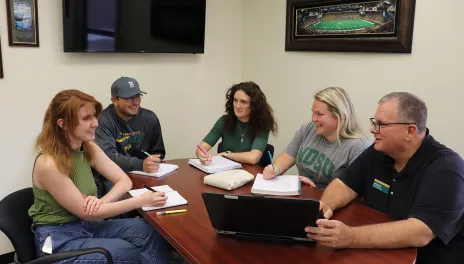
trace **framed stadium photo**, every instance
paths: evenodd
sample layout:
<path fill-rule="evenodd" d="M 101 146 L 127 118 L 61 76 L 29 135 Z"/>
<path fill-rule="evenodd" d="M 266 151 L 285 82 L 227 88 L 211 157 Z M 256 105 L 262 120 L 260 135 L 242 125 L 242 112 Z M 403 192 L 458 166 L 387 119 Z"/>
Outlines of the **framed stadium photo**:
<path fill-rule="evenodd" d="M 38 21 L 37 0 L 6 0 L 8 26 L 9 46 L 26 46 L 39 47 L 39 36 Z"/>
<path fill-rule="evenodd" d="M 415 6 L 415 0 L 372 0 L 368 1 L 362 0 L 287 0 L 286 29 L 286 36 L 285 51 L 329 51 L 352 52 L 378 52 L 411 53 L 412 47 Z"/>

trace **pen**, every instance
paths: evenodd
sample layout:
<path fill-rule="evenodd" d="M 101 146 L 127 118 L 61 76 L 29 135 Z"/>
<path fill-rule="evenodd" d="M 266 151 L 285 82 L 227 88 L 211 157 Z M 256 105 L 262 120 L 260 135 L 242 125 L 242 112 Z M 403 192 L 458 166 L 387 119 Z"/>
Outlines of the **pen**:
<path fill-rule="evenodd" d="M 203 154 L 208 156 L 209 155 L 198 143 L 197 147 Z M 211 161 L 211 158 L 209 158 L 208 161 Z"/>
<path fill-rule="evenodd" d="M 153 192 L 157 192 L 157 191 L 150 187 L 145 184 L 143 184 L 144 187 L 149 190 Z"/>
<path fill-rule="evenodd" d="M 154 157 L 147 152 L 142 150 L 142 151 L 146 156 L 151 158 L 154 159 Z M 153 154 L 155 155 L 159 155 L 160 162 L 161 160 L 162 162 L 161 154 Z M 155 160 L 156 162 L 156 159 Z"/>
<path fill-rule="evenodd" d="M 148 157 L 149 157 L 153 158 L 154 157 L 147 152 L 142 150 L 143 153 Z M 159 157 L 161 161 L 162 160 L 161 155 L 161 154 L 153 154 L 156 155 L 160 155 Z"/>
<path fill-rule="evenodd" d="M 142 150 L 142 151 L 146 156 L 151 157 L 151 155 L 147 152 Z"/>
<path fill-rule="evenodd" d="M 158 212 L 155 214 L 160 215 L 165 215 L 169 214 L 182 213 L 188 211 L 185 209 L 181 209 L 179 210 L 163 211 Z"/>
<path fill-rule="evenodd" d="M 197 146 L 202 153 L 206 155 L 208 155 L 208 153 L 198 144 Z"/>
<path fill-rule="evenodd" d="M 275 168 L 272 156 L 270 152 L 269 150 L 268 153 L 273 169 L 275 169 Z"/>

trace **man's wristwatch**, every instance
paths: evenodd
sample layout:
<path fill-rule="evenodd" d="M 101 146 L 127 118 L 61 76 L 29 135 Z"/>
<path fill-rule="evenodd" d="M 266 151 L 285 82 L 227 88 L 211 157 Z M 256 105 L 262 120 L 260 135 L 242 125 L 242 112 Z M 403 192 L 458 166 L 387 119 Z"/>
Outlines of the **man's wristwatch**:
<path fill-rule="evenodd" d="M 226 152 L 222 155 L 225 157 L 226 157 L 232 152 L 230 151 L 224 151 Z"/>

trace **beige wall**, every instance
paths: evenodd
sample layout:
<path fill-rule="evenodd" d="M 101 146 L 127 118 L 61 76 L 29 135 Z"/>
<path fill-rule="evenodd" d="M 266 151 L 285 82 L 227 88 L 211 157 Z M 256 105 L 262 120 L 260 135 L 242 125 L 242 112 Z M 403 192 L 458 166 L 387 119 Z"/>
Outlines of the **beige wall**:
<path fill-rule="evenodd" d="M 417 0 L 413 47 L 412 54 L 339 53 L 331 52 L 285 52 L 285 18 L 286 0 L 248 0 L 243 3 L 243 50 L 243 78 L 256 81 L 263 89 L 273 107 L 280 126 L 280 132 L 277 138 L 270 139 L 276 148 L 276 154 L 282 152 L 300 125 L 311 120 L 312 97 L 317 90 L 330 86 L 340 86 L 347 90 L 351 96 L 365 132 L 369 133 L 369 118 L 374 116 L 377 101 L 385 94 L 395 91 L 409 91 L 419 96 L 427 103 L 429 112 L 428 127 L 435 138 L 464 155 L 464 144 L 461 136 L 464 126 L 461 116 L 464 111 L 463 97 L 464 93 L 464 41 L 462 11 L 464 7 L 464 0 L 450 0 L 439 2 L 428 0 Z"/>
<path fill-rule="evenodd" d="M 0 199 L 15 190 L 31 185 L 31 171 L 33 160 L 32 144 L 40 130 L 45 110 L 52 97 L 61 89 L 80 89 L 93 95 L 105 105 L 110 104 L 110 86 L 113 81 L 122 75 L 135 77 L 139 82 L 142 89 L 148 93 L 143 100 L 142 105 L 155 111 L 160 118 L 169 159 L 194 156 L 195 146 L 209 130 L 221 113 L 226 89 L 232 84 L 241 81 L 241 37 L 241 1 L 207 0 L 205 55 L 181 54 L 90 54 L 64 53 L 62 43 L 62 22 L 61 1 L 39 1 L 40 48 L 8 47 L 5 2 L 0 3 L 0 32 L 5 78 L 0 80 L 0 111 L 2 115 L 0 134 L 2 141 L 0 149 L 0 162 L 2 170 L 2 184 L 0 184 Z M 8 240 L 0 232 L 0 254 L 11 252 L 12 248 Z"/>
<path fill-rule="evenodd" d="M 222 110 L 224 93 L 229 84 L 243 80 L 254 80 L 261 85 L 274 109 L 280 125 L 280 132 L 277 137 L 271 139 L 278 153 L 282 151 L 300 125 L 310 119 L 312 96 L 317 90 L 329 86 L 340 86 L 348 90 L 367 133 L 369 127 L 368 118 L 373 116 L 378 98 L 391 91 L 410 91 L 422 97 L 429 105 L 429 128 L 437 139 L 463 154 L 464 146 L 459 137 L 464 125 L 460 119 L 464 106 L 461 102 L 464 92 L 460 89 L 464 80 L 463 21 L 460 14 L 464 8 L 464 0 L 448 0 L 439 6 L 435 0 L 417 0 L 413 54 L 333 53 L 311 52 L 284 52 L 286 0 L 207 0 L 206 44 L 205 55 L 160 54 L 66 54 L 62 52 L 61 1 L 39 1 L 39 8 L 41 48 L 8 48 L 5 5 L 0 3 L 0 34 L 6 79 L 0 79 L 0 112 L 4 114 L 2 119 L 0 158 L 3 171 L 0 198 L 17 189 L 30 186 L 33 157 L 31 146 L 40 128 L 45 109 L 54 94 L 62 89 L 81 89 L 95 96 L 105 104 L 109 103 L 109 87 L 114 79 L 125 74 L 138 79 L 143 89 L 149 93 L 143 100 L 143 105 L 155 111 L 160 117 L 169 159 L 192 156 L 195 145 L 210 128 Z M 6 238 L 0 237 L 0 255 L 13 250 Z"/>

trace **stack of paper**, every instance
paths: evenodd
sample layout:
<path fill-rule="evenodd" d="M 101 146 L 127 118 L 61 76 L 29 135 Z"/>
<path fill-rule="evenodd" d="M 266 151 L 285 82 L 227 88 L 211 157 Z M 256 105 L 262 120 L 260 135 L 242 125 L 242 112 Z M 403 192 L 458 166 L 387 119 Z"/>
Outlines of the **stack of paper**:
<path fill-rule="evenodd" d="M 170 207 L 176 206 L 183 205 L 187 204 L 187 200 L 186 200 L 176 191 L 175 191 L 167 185 L 162 185 L 160 186 L 150 187 L 157 191 L 161 192 L 165 192 L 165 194 L 168 198 L 165 205 L 164 206 L 156 207 L 143 207 L 141 208 L 145 211 L 155 210 Z M 140 188 L 142 189 L 136 189 L 129 191 L 129 192 L 133 198 L 138 197 L 144 193 L 145 192 L 151 192 L 151 191 L 145 188 Z"/>
<path fill-rule="evenodd" d="M 199 159 L 190 159 L 188 163 L 207 173 L 213 173 L 235 169 L 241 168 L 241 164 L 223 157 L 221 156 L 214 156 L 211 161 L 209 165 L 202 165 Z"/>
<path fill-rule="evenodd" d="M 173 171 L 178 169 L 179 167 L 178 165 L 162 163 L 163 164 L 160 164 L 158 171 L 154 173 L 148 173 L 141 171 L 131 171 L 127 173 L 130 173 L 137 174 L 147 176 L 156 177 L 160 177 L 165 175 Z"/>
<path fill-rule="evenodd" d="M 298 176 L 291 175 L 287 175 L 277 176 L 269 180 L 265 180 L 262 174 L 257 174 L 254 183 L 252 187 L 251 192 L 256 194 L 279 195 L 287 196 L 294 195 L 301 195 L 301 182 Z"/>

